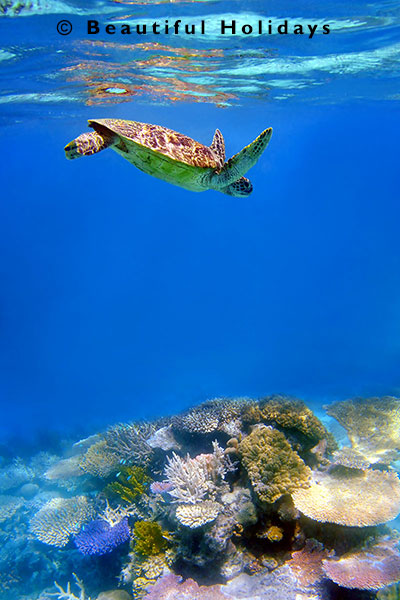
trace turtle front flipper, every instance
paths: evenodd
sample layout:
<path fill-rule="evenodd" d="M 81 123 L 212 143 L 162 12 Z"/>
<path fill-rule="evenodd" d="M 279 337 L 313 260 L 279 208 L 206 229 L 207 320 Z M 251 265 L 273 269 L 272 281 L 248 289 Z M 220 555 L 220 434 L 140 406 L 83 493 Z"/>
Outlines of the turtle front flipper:
<path fill-rule="evenodd" d="M 211 183 L 211 187 L 220 191 L 224 191 L 224 189 L 241 179 L 251 167 L 255 165 L 266 148 L 272 136 L 272 128 L 268 128 L 261 133 L 254 141 L 245 147 L 238 153 L 228 160 L 221 171 L 213 175 Z"/>
<path fill-rule="evenodd" d="M 246 177 L 242 177 L 225 188 L 220 189 L 221 192 L 232 196 L 241 197 L 245 197 L 251 194 L 253 190 L 253 186 L 249 179 L 245 178 Z"/>
<path fill-rule="evenodd" d="M 82 134 L 65 146 L 64 151 L 65 149 L 66 158 L 70 160 L 77 158 L 94 154 L 110 146 L 113 142 L 113 136 L 102 134 L 96 131 L 95 131 Z"/>

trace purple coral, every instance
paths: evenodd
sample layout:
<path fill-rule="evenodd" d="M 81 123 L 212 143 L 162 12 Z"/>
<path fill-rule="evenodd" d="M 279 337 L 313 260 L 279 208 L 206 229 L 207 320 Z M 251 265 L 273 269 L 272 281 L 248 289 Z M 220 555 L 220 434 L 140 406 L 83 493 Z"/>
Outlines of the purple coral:
<path fill-rule="evenodd" d="M 87 555 L 102 555 L 111 552 L 119 545 L 129 539 L 130 535 L 130 531 L 127 518 L 124 518 L 112 527 L 107 521 L 99 519 L 89 522 L 74 539 L 75 544 L 81 553 Z"/>

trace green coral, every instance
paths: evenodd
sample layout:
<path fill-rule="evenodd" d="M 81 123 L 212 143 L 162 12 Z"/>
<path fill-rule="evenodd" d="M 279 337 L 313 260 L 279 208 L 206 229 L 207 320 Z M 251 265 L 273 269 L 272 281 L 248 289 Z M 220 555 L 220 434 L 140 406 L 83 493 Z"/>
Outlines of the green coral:
<path fill-rule="evenodd" d="M 336 419 L 346 430 L 353 449 L 358 450 L 373 464 L 377 462 L 390 462 L 397 459 L 400 455 L 400 399 L 394 397 L 387 396 L 383 397 L 359 398 L 336 402 L 324 408 L 328 414 Z"/>
<path fill-rule="evenodd" d="M 322 423 L 305 404 L 304 402 L 298 399 L 284 396 L 272 396 L 263 399 L 256 403 L 250 405 L 245 413 L 243 420 L 249 423 L 262 423 L 276 426 L 285 430 L 290 430 L 294 432 L 300 432 L 308 441 L 308 447 L 315 445 L 322 440 L 327 440 L 328 451 L 332 451 L 336 449 L 336 444 L 332 436 L 327 430 Z"/>
<path fill-rule="evenodd" d="M 277 430 L 263 425 L 256 425 L 252 431 L 239 445 L 242 462 L 246 469 L 254 490 L 261 501 L 272 503 L 284 495 L 292 492 L 300 487 L 307 486 L 311 475 L 311 471 L 291 446 L 283 434 Z"/>
<path fill-rule="evenodd" d="M 144 556 L 153 556 L 158 554 L 167 548 L 166 534 L 157 522 L 142 520 L 140 521 L 136 521 L 133 528 L 134 544 L 134 551 L 138 554 Z"/>
<path fill-rule="evenodd" d="M 117 475 L 118 480 L 107 485 L 104 490 L 104 494 L 117 496 L 122 500 L 130 504 L 136 502 L 146 491 L 147 484 L 152 480 L 148 476 L 143 468 L 136 466 L 129 467 L 127 466 L 123 466 Z"/>

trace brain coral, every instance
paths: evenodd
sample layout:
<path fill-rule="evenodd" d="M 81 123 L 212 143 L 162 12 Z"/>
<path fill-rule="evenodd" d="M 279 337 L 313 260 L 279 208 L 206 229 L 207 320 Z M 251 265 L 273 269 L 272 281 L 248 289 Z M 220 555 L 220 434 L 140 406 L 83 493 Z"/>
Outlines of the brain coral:
<path fill-rule="evenodd" d="M 292 492 L 300 487 L 307 486 L 311 475 L 311 471 L 291 446 L 282 433 L 270 427 L 259 425 L 254 427 L 251 433 L 239 444 L 239 448 L 242 460 L 254 489 L 260 500 L 273 503 L 283 495 Z"/>
<path fill-rule="evenodd" d="M 71 498 L 54 498 L 47 502 L 32 518 L 30 522 L 30 531 L 41 541 L 47 544 L 60 547 L 64 546 L 68 543 L 70 535 L 76 535 L 80 529 L 83 523 L 90 520 L 93 516 L 93 510 L 85 496 L 76 496 Z"/>
<path fill-rule="evenodd" d="M 363 550 L 345 555 L 338 560 L 327 559 L 323 560 L 323 567 L 326 575 L 333 581 L 342 587 L 369 590 L 378 590 L 389 585 L 400 581 L 400 555 L 393 540 L 383 540 L 373 546 Z"/>
<path fill-rule="evenodd" d="M 369 469 L 362 471 L 346 469 L 335 469 L 328 473 L 314 473 L 312 482 L 310 487 L 306 489 L 298 489 L 293 492 L 292 497 L 296 508 L 309 517 L 317 521 L 334 523 L 342 525 L 363 527 L 377 525 L 394 519 L 400 511 L 400 482 L 396 474 L 392 472 L 386 472 Z"/>
<path fill-rule="evenodd" d="M 371 463 L 377 462 L 383 459 L 392 460 L 398 458 L 400 451 L 400 399 L 393 397 L 386 396 L 378 398 L 358 398 L 337 402 L 325 407 L 326 412 L 337 420 L 346 430 L 352 446 L 368 457 Z"/>

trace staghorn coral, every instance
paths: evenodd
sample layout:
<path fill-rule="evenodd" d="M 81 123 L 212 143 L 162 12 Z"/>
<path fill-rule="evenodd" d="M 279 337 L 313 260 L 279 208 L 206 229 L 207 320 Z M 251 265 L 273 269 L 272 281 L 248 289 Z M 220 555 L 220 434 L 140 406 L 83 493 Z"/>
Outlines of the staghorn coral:
<path fill-rule="evenodd" d="M 327 577 L 339 585 L 346 588 L 368 590 L 378 590 L 389 585 L 400 581 L 400 555 L 398 550 L 395 546 L 399 540 L 383 539 L 376 544 L 365 549 L 350 553 L 343 556 L 337 560 L 329 559 L 322 560 L 323 569 Z"/>
<path fill-rule="evenodd" d="M 124 465 L 117 474 L 118 480 L 107 485 L 104 489 L 104 494 L 116 496 L 130 504 L 137 501 L 146 491 L 147 485 L 151 480 L 142 467 L 136 466 L 129 467 Z"/>
<path fill-rule="evenodd" d="M 252 402 L 247 398 L 216 398 L 205 402 L 179 415 L 172 417 L 172 428 L 179 432 L 194 434 L 205 434 L 218 431 L 222 431 L 231 436 L 240 435 L 241 425 L 241 416 L 245 408 Z"/>
<path fill-rule="evenodd" d="M 183 525 L 192 529 L 200 527 L 215 520 L 222 509 L 222 505 L 217 502 L 207 500 L 199 503 L 186 505 L 182 504 L 177 507 L 176 516 L 179 522 Z"/>
<path fill-rule="evenodd" d="M 57 592 L 46 594 L 49 596 L 56 596 L 60 600 L 91 600 L 91 597 L 86 596 L 85 589 L 83 583 L 77 576 L 74 572 L 73 575 L 74 579 L 79 590 L 79 597 L 74 594 L 71 590 L 71 586 L 70 582 L 68 582 L 66 591 L 56 582 L 54 582 L 55 587 L 57 588 Z"/>
<path fill-rule="evenodd" d="M 90 446 L 83 456 L 80 459 L 78 464 L 81 470 L 85 473 L 101 478 L 107 478 L 112 474 L 117 472 L 121 466 L 119 457 L 113 452 L 109 450 L 106 440 L 101 440 Z"/>
<path fill-rule="evenodd" d="M 353 448 L 361 452 L 372 464 L 378 462 L 389 462 L 397 459 L 400 455 L 400 399 L 388 396 L 383 397 L 359 398 L 336 402 L 324 407 L 327 413 L 334 418 L 346 429 L 348 437 Z"/>
<path fill-rule="evenodd" d="M 232 464 L 216 441 L 213 441 L 213 454 L 201 454 L 192 459 L 188 454 L 184 460 L 173 452 L 172 458 L 168 457 L 165 469 L 165 474 L 167 478 L 166 482 L 172 485 L 172 489 L 168 493 L 176 499 L 176 500 L 185 504 L 194 504 L 203 500 L 208 494 L 213 498 L 217 488 L 223 481 L 228 471 L 233 469 Z"/>
<path fill-rule="evenodd" d="M 259 425 L 254 427 L 251 433 L 238 445 L 242 458 L 242 463 L 245 467 L 255 492 L 261 501 L 273 503 L 283 495 L 292 492 L 298 488 L 307 486 L 311 475 L 311 471 L 291 446 L 282 433 L 270 427 Z"/>
<path fill-rule="evenodd" d="M 156 555 L 167 548 L 166 534 L 158 523 L 153 521 L 140 520 L 142 521 L 136 521 L 133 528 L 134 548 L 135 552 L 143 556 L 149 556 Z"/>
<path fill-rule="evenodd" d="M 311 448 L 314 445 L 323 440 L 327 441 L 328 452 L 337 447 L 331 435 L 321 422 L 305 404 L 304 402 L 298 399 L 284 396 L 271 396 L 263 399 L 256 403 L 249 405 L 243 416 L 243 420 L 248 423 L 253 424 L 262 423 L 279 427 L 283 429 L 300 432 L 308 441 L 307 447 Z"/>
<path fill-rule="evenodd" d="M 93 520 L 86 524 L 79 534 L 75 536 L 74 541 L 76 546 L 81 553 L 87 555 L 103 555 L 112 552 L 118 546 L 129 539 L 130 535 L 130 531 L 127 518 L 124 518 L 111 526 L 106 520 L 99 519 Z"/>
<path fill-rule="evenodd" d="M 30 531 L 41 541 L 49 545 L 61 547 L 65 546 L 68 542 L 71 535 L 76 535 L 83 524 L 93 518 L 93 511 L 92 507 L 85 496 L 77 496 L 70 498 L 54 498 L 49 501 L 34 515 L 30 521 Z"/>
<path fill-rule="evenodd" d="M 31 481 L 35 475 L 33 470 L 25 464 L 21 458 L 16 458 L 10 465 L 0 470 L 0 492 L 5 492 L 11 490 Z"/>
<path fill-rule="evenodd" d="M 146 441 L 155 433 L 156 427 L 153 423 L 139 422 L 140 423 L 118 424 L 109 428 L 105 434 L 105 438 L 109 451 L 113 453 L 122 464 L 130 464 L 135 463 L 143 467 L 148 466 L 152 459 L 154 452 L 153 448 Z"/>
<path fill-rule="evenodd" d="M 368 469 L 364 471 L 343 468 L 324 473 L 314 472 L 311 486 L 306 489 L 297 489 L 292 494 L 295 507 L 307 516 L 317 521 L 334 523 L 342 525 L 363 527 L 381 524 L 395 518 L 400 510 L 400 481 L 395 473 L 379 471 Z"/>
<path fill-rule="evenodd" d="M 23 498 L 18 497 L 9 495 L 0 495 L 0 523 L 1 523 L 11 518 L 23 504 L 24 501 Z"/>

